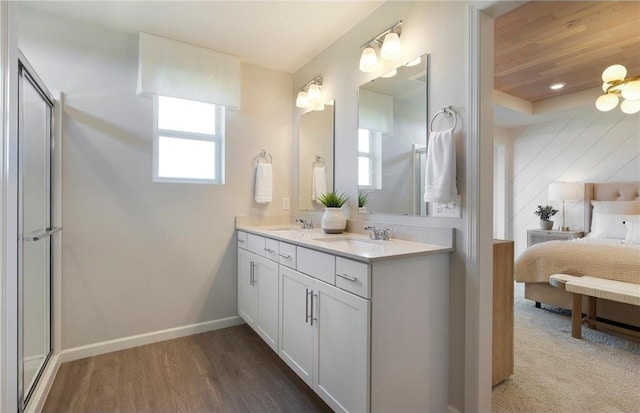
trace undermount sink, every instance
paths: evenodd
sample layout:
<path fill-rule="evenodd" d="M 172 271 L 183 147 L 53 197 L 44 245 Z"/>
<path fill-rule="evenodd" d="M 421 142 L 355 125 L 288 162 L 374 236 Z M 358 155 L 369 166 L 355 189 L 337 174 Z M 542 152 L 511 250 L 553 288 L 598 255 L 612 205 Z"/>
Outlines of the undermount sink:
<path fill-rule="evenodd" d="M 381 244 L 377 243 L 376 241 L 359 238 L 339 237 L 327 237 L 325 238 L 314 238 L 313 240 L 326 243 L 330 243 L 333 248 L 341 249 L 342 248 L 356 249 L 360 250 L 369 251 L 381 248 Z"/>

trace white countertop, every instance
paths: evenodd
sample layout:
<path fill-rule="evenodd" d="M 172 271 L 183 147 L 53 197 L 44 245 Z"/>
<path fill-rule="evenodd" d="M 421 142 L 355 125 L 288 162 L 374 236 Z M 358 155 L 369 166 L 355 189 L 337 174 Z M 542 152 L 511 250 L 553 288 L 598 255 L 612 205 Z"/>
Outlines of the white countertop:
<path fill-rule="evenodd" d="M 243 231 L 289 243 L 368 263 L 383 260 L 394 259 L 417 255 L 451 252 L 453 249 L 446 246 L 393 239 L 387 240 L 371 240 L 367 236 L 355 233 L 325 234 L 321 229 L 303 230 L 299 226 L 285 225 L 267 225 L 263 226 L 236 226 L 237 230 Z"/>

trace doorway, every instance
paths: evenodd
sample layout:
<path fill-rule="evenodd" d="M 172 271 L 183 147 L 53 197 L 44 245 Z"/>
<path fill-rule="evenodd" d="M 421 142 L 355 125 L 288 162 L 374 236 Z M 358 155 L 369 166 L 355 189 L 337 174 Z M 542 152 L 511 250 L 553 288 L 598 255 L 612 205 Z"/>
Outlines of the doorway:
<path fill-rule="evenodd" d="M 52 214 L 53 118 L 54 98 L 24 57 L 20 56 L 18 60 L 18 254 L 18 283 L 18 411 L 23 412 L 52 353 L 52 310 L 52 297 L 51 292 L 53 264 L 52 259 L 52 235 L 61 230 L 52 226 Z"/>

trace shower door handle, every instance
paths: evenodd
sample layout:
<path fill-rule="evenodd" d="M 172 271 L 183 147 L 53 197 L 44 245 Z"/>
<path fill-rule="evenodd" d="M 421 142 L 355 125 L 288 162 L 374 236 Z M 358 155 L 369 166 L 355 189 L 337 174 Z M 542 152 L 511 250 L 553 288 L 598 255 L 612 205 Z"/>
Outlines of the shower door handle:
<path fill-rule="evenodd" d="M 42 239 L 50 236 L 62 230 L 62 227 L 55 227 L 53 228 L 49 228 L 44 232 L 34 235 L 21 238 L 25 241 L 38 241 Z"/>

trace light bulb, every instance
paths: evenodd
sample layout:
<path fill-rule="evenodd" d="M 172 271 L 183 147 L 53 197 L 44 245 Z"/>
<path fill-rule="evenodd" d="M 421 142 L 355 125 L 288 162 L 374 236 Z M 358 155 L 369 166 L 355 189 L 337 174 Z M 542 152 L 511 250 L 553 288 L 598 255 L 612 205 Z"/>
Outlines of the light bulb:
<path fill-rule="evenodd" d="M 626 83 L 622 88 L 621 94 L 624 98 L 630 100 L 640 100 L 640 80 L 636 80 Z"/>
<path fill-rule="evenodd" d="M 380 76 L 380 77 L 385 78 L 390 78 L 396 75 L 397 73 L 397 69 L 393 69 L 393 70 L 387 72 L 381 75 Z"/>
<path fill-rule="evenodd" d="M 401 46 L 400 39 L 397 33 L 391 32 L 386 35 L 383 42 L 381 49 L 381 58 L 388 60 L 395 60 L 401 58 Z"/>
<path fill-rule="evenodd" d="M 624 100 L 621 104 L 620 109 L 626 114 L 634 114 L 638 112 L 640 112 L 640 100 Z"/>
<path fill-rule="evenodd" d="M 309 86 L 307 94 L 308 96 L 309 101 L 317 101 L 321 99 L 322 94 L 320 85 L 314 83 Z"/>
<path fill-rule="evenodd" d="M 618 64 L 607 67 L 603 72 L 602 77 L 603 82 L 611 82 L 619 80 L 623 80 L 626 76 L 627 70 L 624 66 Z"/>
<path fill-rule="evenodd" d="M 363 72 L 372 72 L 376 70 L 378 65 L 378 60 L 375 49 L 371 46 L 367 46 L 367 47 L 363 49 L 360 60 L 360 70 Z"/>
<path fill-rule="evenodd" d="M 309 100 L 307 92 L 303 91 L 300 91 L 297 96 L 296 101 L 296 106 L 300 108 L 305 108 L 309 106 Z"/>
<path fill-rule="evenodd" d="M 601 96 L 597 99 L 595 104 L 597 109 L 604 112 L 610 111 L 616 107 L 618 103 L 618 96 L 611 94 L 606 94 Z"/>

